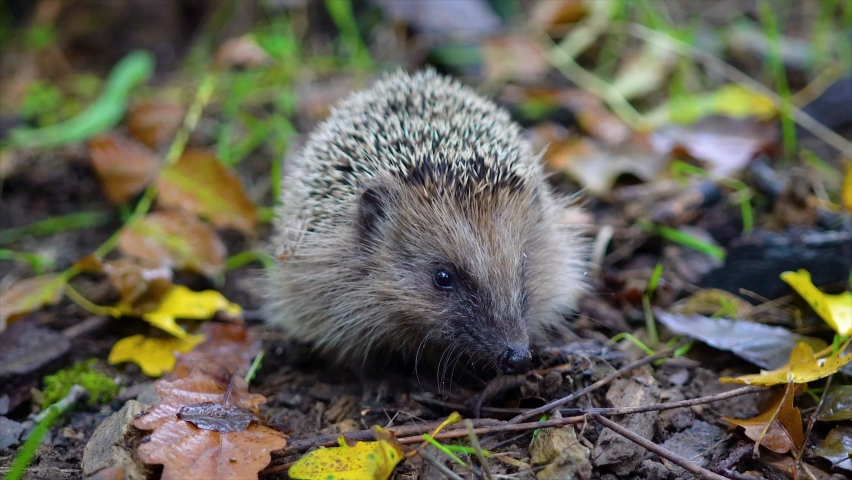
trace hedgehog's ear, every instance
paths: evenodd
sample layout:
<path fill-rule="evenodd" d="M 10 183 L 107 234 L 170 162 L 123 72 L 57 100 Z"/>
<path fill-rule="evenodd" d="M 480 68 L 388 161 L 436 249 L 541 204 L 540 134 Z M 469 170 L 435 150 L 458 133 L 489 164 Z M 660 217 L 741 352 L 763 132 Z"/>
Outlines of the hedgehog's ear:
<path fill-rule="evenodd" d="M 387 217 L 387 211 L 391 194 L 390 190 L 386 187 L 382 185 L 371 185 L 364 189 L 361 194 L 358 207 L 357 220 L 359 231 L 363 238 L 368 238 L 377 232 L 379 222 Z"/>

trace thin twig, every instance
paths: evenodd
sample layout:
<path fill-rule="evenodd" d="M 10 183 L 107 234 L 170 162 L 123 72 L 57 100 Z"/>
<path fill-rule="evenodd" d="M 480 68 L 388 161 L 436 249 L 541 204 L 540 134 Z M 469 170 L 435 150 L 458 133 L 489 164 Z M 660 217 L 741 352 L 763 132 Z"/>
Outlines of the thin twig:
<path fill-rule="evenodd" d="M 810 415 L 808 423 L 803 439 L 803 444 L 797 453 L 795 458 L 797 465 L 800 462 L 808 439 L 815 421 L 822 406 L 831 384 L 834 375 L 833 374 L 828 377 L 818 404 L 812 414 Z"/>
<path fill-rule="evenodd" d="M 662 351 L 654 355 L 643 358 L 627 365 L 596 382 L 565 397 L 551 402 L 543 406 L 518 415 L 510 420 L 507 424 L 514 424 L 540 415 L 574 400 L 603 386 L 615 379 L 635 369 L 666 357 L 675 352 L 678 347 Z M 484 438 L 481 443 L 487 448 L 494 439 L 494 438 Z"/>
<path fill-rule="evenodd" d="M 484 477 L 489 480 L 494 480 L 489 468 L 485 457 L 483 453 L 477 437 L 473 430 L 473 426 L 470 420 L 468 418 L 463 422 L 468 433 L 468 437 L 472 447 L 475 449 L 476 456 L 480 463 Z"/>
<path fill-rule="evenodd" d="M 564 416 L 584 415 L 594 413 L 608 416 L 667 410 L 704 404 L 739 396 L 764 391 L 766 387 L 758 386 L 744 386 L 736 389 L 707 396 L 677 401 L 629 407 L 603 408 L 591 408 L 585 409 L 575 408 L 559 409 L 560 413 Z M 421 395 L 413 394 L 412 399 L 419 402 L 454 410 L 470 412 L 469 408 L 462 404 L 435 399 Z M 530 409 L 482 407 L 482 412 L 510 414 L 524 414 Z"/>
<path fill-rule="evenodd" d="M 567 396 L 551 402 L 541 407 L 530 410 L 509 420 L 508 424 L 515 424 L 528 419 L 533 418 L 552 410 L 574 400 L 607 384 L 613 380 L 635 369 L 653 362 L 667 357 L 674 353 L 677 348 L 662 351 L 654 355 L 643 358 L 627 365 L 594 383 Z"/>
<path fill-rule="evenodd" d="M 726 478 L 710 471 L 654 443 L 635 433 L 612 421 L 598 414 L 592 414 L 593 418 L 604 426 L 642 447 L 674 463 L 688 471 L 702 478 L 713 480 L 727 480 Z"/>
<path fill-rule="evenodd" d="M 290 455 L 304 451 L 317 446 L 334 446 L 338 444 L 337 439 L 342 435 L 338 434 L 332 434 L 290 442 L 284 450 L 276 451 L 273 455 L 277 457 Z M 385 428 L 399 438 L 408 437 L 430 432 L 443 422 L 435 421 L 422 424 L 408 425 Z M 348 441 L 372 441 L 376 438 L 371 430 L 362 430 L 360 431 L 347 433 L 342 436 Z M 501 425 L 505 422 L 495 419 L 477 419 L 473 421 L 475 427 L 494 426 Z M 445 431 L 452 431 L 458 428 L 465 436 L 463 425 L 448 425 Z M 441 435 L 437 435 L 433 438 L 440 439 Z"/>

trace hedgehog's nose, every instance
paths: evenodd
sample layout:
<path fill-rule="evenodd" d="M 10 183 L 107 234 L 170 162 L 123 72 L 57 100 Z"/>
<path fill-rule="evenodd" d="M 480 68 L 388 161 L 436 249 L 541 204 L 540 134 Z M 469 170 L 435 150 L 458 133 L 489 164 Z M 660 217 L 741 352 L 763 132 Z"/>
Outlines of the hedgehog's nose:
<path fill-rule="evenodd" d="M 525 373 L 530 369 L 532 357 L 528 345 L 510 344 L 503 353 L 500 358 L 500 369 L 502 374 L 512 374 Z"/>

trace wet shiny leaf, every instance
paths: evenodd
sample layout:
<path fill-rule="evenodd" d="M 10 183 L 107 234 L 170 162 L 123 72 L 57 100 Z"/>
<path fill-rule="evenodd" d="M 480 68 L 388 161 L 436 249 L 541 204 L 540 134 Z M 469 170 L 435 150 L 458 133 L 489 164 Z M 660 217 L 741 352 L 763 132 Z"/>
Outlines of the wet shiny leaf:
<path fill-rule="evenodd" d="M 843 425 L 831 430 L 825 439 L 815 448 L 813 453 L 830 461 L 835 467 L 849 471 L 852 471 L 852 458 L 850 458 L 850 452 L 852 452 L 852 426 Z"/>
<path fill-rule="evenodd" d="M 249 409 L 233 405 L 221 404 L 209 402 L 183 406 L 177 414 L 178 418 L 189 422 L 202 429 L 226 433 L 242 431 L 246 430 L 252 422 L 260 424 L 260 418 L 256 413 Z"/>
<path fill-rule="evenodd" d="M 831 389 L 826 395 L 822 406 L 817 417 L 818 420 L 825 421 L 839 421 L 852 419 L 852 385 L 843 385 Z"/>

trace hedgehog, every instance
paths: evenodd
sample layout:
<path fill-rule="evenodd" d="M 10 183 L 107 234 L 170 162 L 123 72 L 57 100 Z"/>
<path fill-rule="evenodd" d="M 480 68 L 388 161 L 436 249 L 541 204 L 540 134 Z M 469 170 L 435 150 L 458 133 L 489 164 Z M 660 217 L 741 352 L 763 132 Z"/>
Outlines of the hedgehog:
<path fill-rule="evenodd" d="M 272 242 L 275 261 L 265 281 L 265 316 L 296 341 L 313 345 L 319 353 L 348 365 L 366 365 L 369 358 L 399 358 L 409 362 L 433 361 L 438 366 L 464 360 L 472 370 L 508 374 L 526 371 L 532 361 L 530 343 L 565 321 L 583 290 L 586 249 L 573 199 L 553 193 L 538 155 L 505 110 L 463 85 L 430 69 L 413 74 L 398 71 L 386 74 L 370 88 L 346 97 L 309 135 L 302 151 L 287 162 Z"/>

